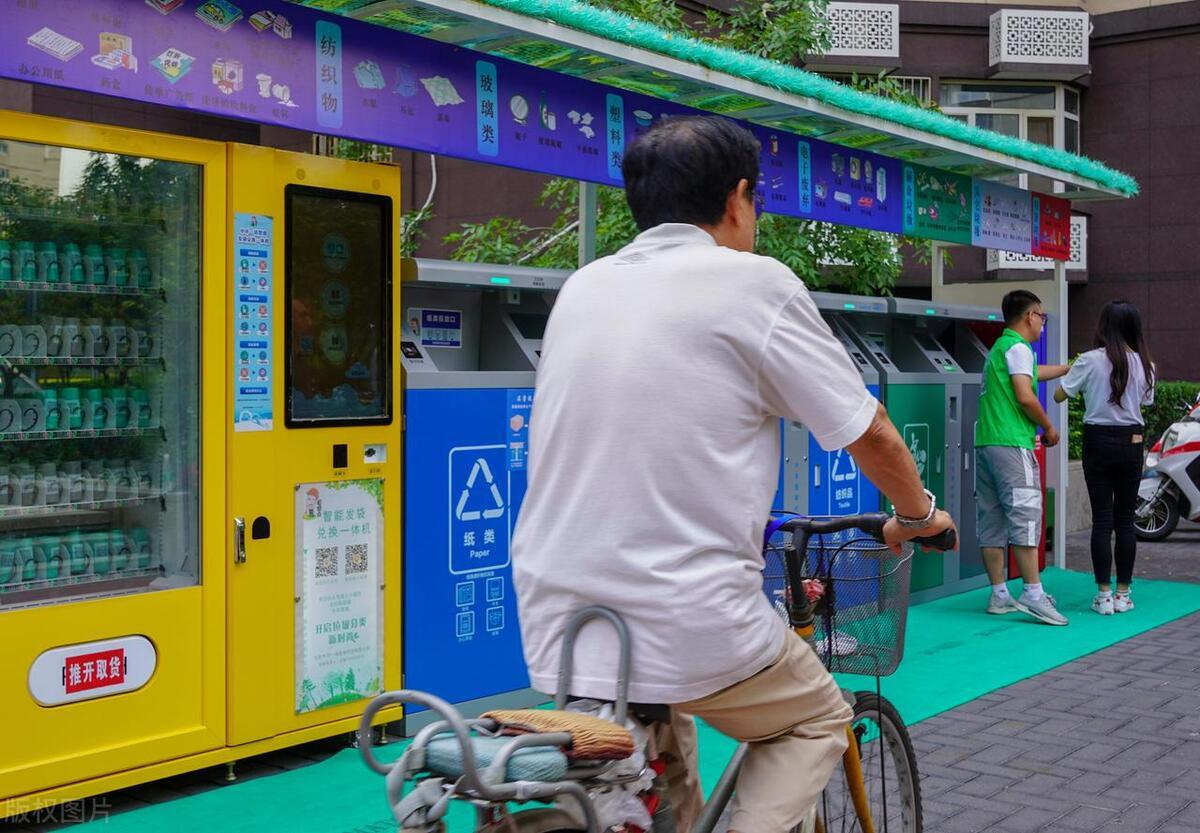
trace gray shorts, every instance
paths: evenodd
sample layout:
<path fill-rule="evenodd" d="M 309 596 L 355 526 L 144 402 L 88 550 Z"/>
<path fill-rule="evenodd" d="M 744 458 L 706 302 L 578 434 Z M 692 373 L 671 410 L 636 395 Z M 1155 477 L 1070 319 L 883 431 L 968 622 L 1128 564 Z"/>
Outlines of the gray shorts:
<path fill-rule="evenodd" d="M 1042 501 L 1039 466 L 1033 451 L 1024 448 L 988 446 L 976 449 L 975 495 L 977 502 L 978 539 L 980 547 L 1038 546 L 1041 537 Z"/>

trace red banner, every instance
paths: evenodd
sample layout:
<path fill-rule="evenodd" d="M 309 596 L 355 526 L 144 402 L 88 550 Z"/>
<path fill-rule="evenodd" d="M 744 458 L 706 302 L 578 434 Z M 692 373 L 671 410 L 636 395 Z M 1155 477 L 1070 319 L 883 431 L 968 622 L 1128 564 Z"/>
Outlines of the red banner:
<path fill-rule="evenodd" d="M 1034 226 L 1032 238 L 1031 255 L 1066 261 L 1070 259 L 1071 231 L 1070 225 L 1071 209 L 1069 201 L 1033 191 L 1032 195 L 1033 207 L 1032 218 Z"/>

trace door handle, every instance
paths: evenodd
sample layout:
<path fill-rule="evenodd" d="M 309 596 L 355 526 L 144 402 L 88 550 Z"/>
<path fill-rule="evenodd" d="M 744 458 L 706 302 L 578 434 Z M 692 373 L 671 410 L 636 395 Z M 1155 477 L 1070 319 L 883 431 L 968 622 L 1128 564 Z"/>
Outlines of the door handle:
<path fill-rule="evenodd" d="M 246 527 L 244 518 L 239 517 L 234 519 L 234 555 L 235 564 L 242 564 L 246 563 L 246 556 L 245 537 Z"/>

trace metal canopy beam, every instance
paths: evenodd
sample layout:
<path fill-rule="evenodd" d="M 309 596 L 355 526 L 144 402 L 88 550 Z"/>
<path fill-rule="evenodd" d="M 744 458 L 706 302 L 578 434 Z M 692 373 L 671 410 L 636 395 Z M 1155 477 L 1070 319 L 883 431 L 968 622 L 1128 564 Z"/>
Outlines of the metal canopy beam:
<path fill-rule="evenodd" d="M 708 97 L 736 95 L 750 99 L 749 106 L 727 115 L 775 129 L 812 136 L 914 162 L 985 179 L 1025 173 L 1065 183 L 1066 192 L 1055 195 L 1075 202 L 1126 197 L 1120 192 L 1076 174 L 869 115 L 853 113 L 815 99 L 777 90 L 727 73 L 715 71 L 642 48 L 627 45 L 541 19 L 522 15 L 472 0 L 350 0 L 340 4 L 310 0 L 292 0 L 307 5 L 346 8 L 345 16 L 518 61 L 513 45 L 541 42 L 568 49 L 580 58 L 593 58 L 608 63 L 611 71 L 587 73 L 600 84 L 609 79 L 619 88 L 621 75 L 631 69 L 657 73 L 680 84 L 682 93 L 673 100 L 692 106 Z"/>

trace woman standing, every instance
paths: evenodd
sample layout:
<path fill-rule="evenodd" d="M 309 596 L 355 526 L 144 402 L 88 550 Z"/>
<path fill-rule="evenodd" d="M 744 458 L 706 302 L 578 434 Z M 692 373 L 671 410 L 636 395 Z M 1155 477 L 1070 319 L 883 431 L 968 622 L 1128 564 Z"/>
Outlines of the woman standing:
<path fill-rule="evenodd" d="M 1059 403 L 1082 392 L 1085 406 L 1083 434 L 1083 467 L 1092 509 L 1091 555 L 1098 591 L 1091 608 L 1103 615 L 1126 612 L 1134 608 L 1130 592 L 1136 549 L 1134 524 L 1136 502 L 1144 461 L 1144 422 L 1140 407 L 1153 404 L 1155 375 L 1153 364 L 1143 336 L 1140 314 L 1134 305 L 1123 300 L 1107 303 L 1101 314 L 1095 337 L 1095 349 L 1078 356 L 1054 397 Z M 1115 597 L 1111 587 L 1112 539 L 1115 530 L 1117 585 Z"/>

